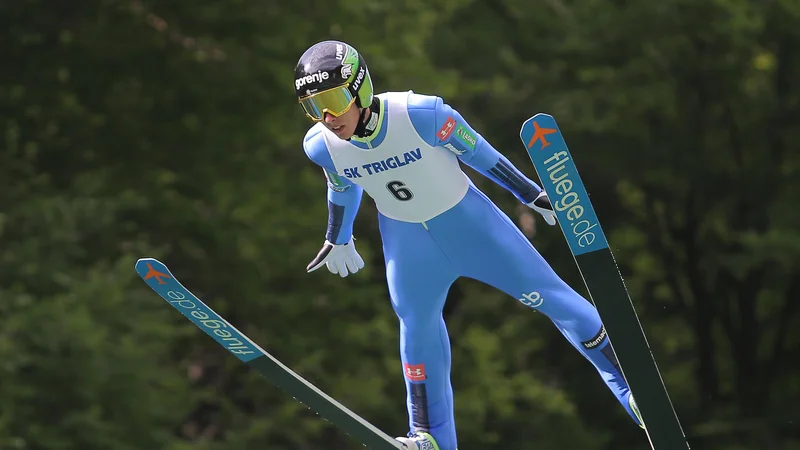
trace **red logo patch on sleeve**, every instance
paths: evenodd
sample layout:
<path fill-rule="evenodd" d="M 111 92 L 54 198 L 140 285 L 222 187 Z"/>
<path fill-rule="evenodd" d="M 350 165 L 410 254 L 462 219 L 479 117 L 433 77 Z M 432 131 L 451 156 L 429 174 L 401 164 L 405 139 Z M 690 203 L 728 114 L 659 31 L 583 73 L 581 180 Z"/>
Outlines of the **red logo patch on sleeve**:
<path fill-rule="evenodd" d="M 424 364 L 413 365 L 404 363 L 404 373 L 406 377 L 411 381 L 423 381 L 427 378 L 426 376 Z"/>
<path fill-rule="evenodd" d="M 456 120 L 449 116 L 445 123 L 442 127 L 437 133 L 437 137 L 442 141 L 444 141 L 448 139 L 454 131 L 456 123 Z"/>

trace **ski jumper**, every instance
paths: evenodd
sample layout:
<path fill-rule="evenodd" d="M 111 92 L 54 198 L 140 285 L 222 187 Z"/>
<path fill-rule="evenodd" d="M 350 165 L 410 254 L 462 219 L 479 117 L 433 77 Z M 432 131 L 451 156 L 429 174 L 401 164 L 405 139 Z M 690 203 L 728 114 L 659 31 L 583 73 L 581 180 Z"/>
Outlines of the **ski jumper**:
<path fill-rule="evenodd" d="M 410 429 L 431 432 L 441 450 L 456 450 L 457 444 L 451 381 L 451 349 L 442 311 L 449 288 L 458 277 L 471 277 L 494 287 L 547 316 L 575 348 L 594 365 L 613 394 L 636 421 L 627 399 L 629 389 L 620 371 L 599 316 L 593 305 L 568 286 L 554 271 L 511 220 L 462 171 L 459 162 L 463 162 L 502 186 L 525 204 L 532 202 L 542 189 L 518 170 L 440 98 L 407 92 L 379 93 L 380 110 L 377 127 L 370 137 L 342 140 L 319 123 L 310 128 L 303 142 L 307 156 L 323 168 L 328 182 L 328 226 L 325 239 L 337 245 L 350 241 L 353 224 L 364 190 L 376 203 L 391 303 L 399 319 L 402 369 L 407 392 L 407 409 Z"/>

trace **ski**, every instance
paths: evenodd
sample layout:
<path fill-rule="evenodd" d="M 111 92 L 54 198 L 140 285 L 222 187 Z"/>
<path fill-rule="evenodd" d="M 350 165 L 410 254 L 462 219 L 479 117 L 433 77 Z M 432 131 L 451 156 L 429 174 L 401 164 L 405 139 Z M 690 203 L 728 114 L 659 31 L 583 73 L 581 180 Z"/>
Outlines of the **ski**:
<path fill-rule="evenodd" d="M 137 261 L 135 268 L 140 277 L 162 298 L 241 361 L 254 369 L 264 377 L 327 420 L 369 448 L 377 450 L 393 450 L 402 449 L 401 443 L 380 430 L 291 370 L 219 315 L 182 285 L 164 264 L 153 258 L 142 258 Z"/>
<path fill-rule="evenodd" d="M 598 219 L 561 132 L 551 114 L 538 113 L 524 122 L 520 131 L 520 136 L 544 189 L 548 193 L 560 226 L 592 300 L 604 322 L 606 332 L 624 376 L 633 392 L 653 450 L 670 450 L 689 449 L 688 444 L 651 351 L 637 314 Z"/>

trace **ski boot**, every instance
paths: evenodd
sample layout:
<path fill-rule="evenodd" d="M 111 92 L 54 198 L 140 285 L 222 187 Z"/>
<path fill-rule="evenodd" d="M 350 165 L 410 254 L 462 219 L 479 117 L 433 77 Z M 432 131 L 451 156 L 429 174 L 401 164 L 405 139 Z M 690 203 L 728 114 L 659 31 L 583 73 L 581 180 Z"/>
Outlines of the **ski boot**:
<path fill-rule="evenodd" d="M 629 405 L 634 414 L 638 420 L 638 424 L 642 429 L 646 429 L 640 412 L 632 394 L 633 393 L 629 393 L 628 400 Z"/>
<path fill-rule="evenodd" d="M 408 437 L 401 437 L 395 438 L 404 445 L 404 450 L 440 450 L 434 438 L 429 433 L 417 431 L 417 432 L 409 433 Z"/>

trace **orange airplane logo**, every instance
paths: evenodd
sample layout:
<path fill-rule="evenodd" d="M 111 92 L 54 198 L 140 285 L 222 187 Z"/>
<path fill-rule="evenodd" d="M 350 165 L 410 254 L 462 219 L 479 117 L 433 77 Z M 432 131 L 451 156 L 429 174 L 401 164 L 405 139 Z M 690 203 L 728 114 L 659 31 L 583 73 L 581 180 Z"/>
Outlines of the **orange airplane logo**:
<path fill-rule="evenodd" d="M 162 278 L 171 278 L 170 276 L 164 273 L 158 271 L 154 269 L 150 263 L 147 263 L 148 271 L 143 280 L 147 280 L 151 278 L 155 277 L 159 284 L 167 284 L 167 282 L 163 281 Z"/>
<path fill-rule="evenodd" d="M 527 146 L 530 149 L 538 139 L 542 141 L 542 149 L 551 144 L 545 140 L 545 136 L 554 133 L 558 130 L 547 128 L 540 128 L 537 122 L 534 121 L 533 124 L 535 130 L 533 135 Z"/>

